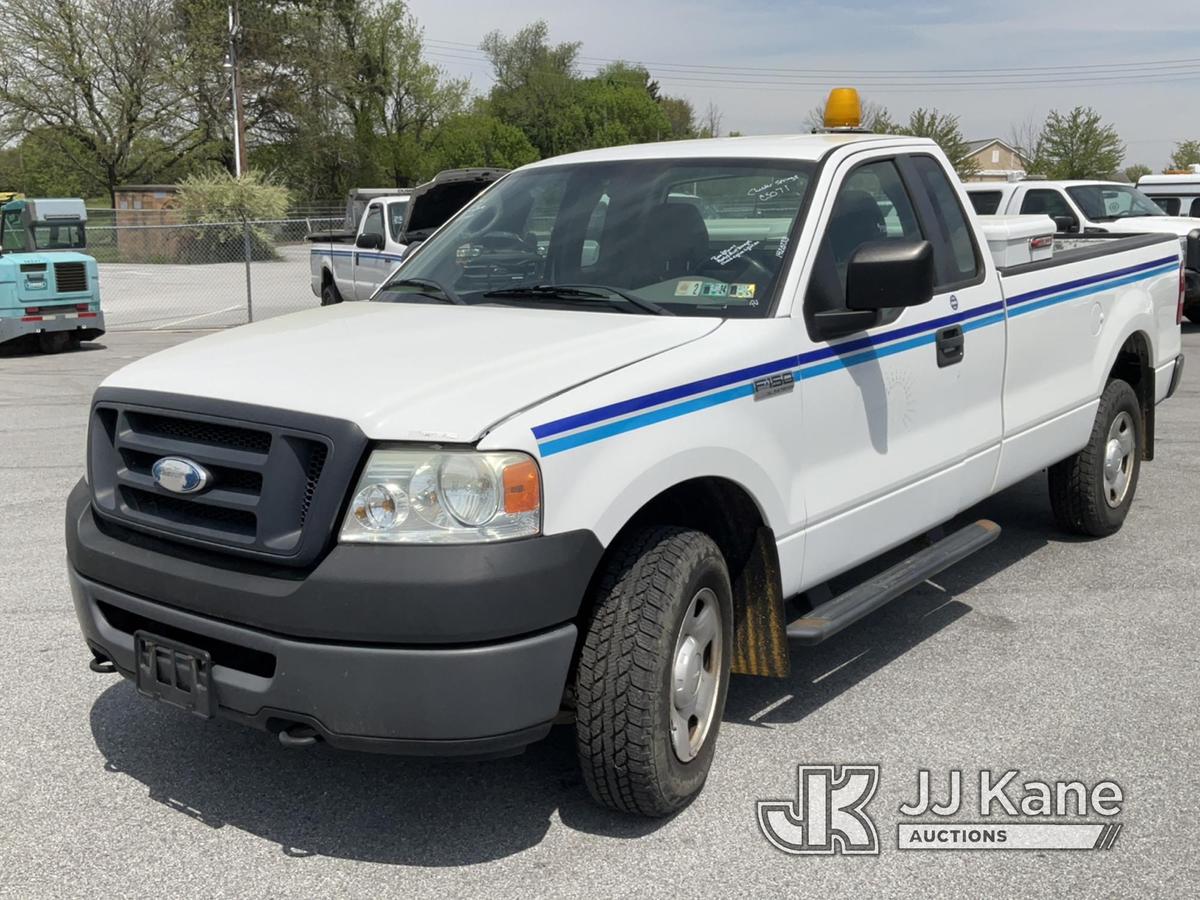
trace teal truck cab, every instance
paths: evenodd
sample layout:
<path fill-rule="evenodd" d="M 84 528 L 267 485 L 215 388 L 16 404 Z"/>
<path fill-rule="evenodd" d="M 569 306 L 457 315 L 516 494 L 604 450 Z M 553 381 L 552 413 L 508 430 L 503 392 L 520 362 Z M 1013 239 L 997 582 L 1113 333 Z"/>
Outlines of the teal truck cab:
<path fill-rule="evenodd" d="M 93 258 L 80 252 L 86 247 L 86 210 L 81 199 L 30 199 L 9 201 L 0 207 L 0 343 L 32 335 L 43 352 L 56 352 L 99 337 L 105 330 L 100 304 L 97 264 Z"/>

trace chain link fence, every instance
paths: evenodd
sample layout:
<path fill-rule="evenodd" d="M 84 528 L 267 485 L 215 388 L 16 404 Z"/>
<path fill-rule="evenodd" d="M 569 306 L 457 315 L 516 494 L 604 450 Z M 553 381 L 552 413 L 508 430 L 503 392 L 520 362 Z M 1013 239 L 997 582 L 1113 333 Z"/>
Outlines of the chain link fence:
<path fill-rule="evenodd" d="M 335 211 L 323 208 L 324 216 L 295 215 L 287 219 L 238 222 L 152 224 L 146 216 L 146 224 L 119 224 L 89 215 L 87 252 L 96 258 L 107 327 L 111 330 L 152 330 L 222 328 L 320 305 L 310 286 L 309 247 L 305 237 L 309 232 L 344 227 L 344 217 Z"/>

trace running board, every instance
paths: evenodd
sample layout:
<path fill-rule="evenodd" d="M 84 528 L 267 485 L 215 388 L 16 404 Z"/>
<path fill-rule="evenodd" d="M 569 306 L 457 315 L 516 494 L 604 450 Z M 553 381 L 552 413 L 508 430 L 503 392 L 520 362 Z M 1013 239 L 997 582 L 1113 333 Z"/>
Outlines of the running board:
<path fill-rule="evenodd" d="M 993 542 L 1000 535 L 1000 527 L 990 520 L 981 519 L 921 550 L 865 582 L 819 605 L 806 615 L 791 622 L 787 627 L 787 637 L 791 641 L 810 645 L 820 643 L 899 596 Z"/>

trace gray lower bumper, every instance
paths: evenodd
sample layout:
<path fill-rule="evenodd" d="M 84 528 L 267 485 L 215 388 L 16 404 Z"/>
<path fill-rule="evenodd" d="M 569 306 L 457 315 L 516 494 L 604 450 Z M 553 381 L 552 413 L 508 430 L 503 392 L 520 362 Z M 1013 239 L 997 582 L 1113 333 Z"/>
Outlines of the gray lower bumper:
<path fill-rule="evenodd" d="M 8 316 L 0 317 L 0 343 L 27 335 L 56 332 L 82 332 L 83 339 L 91 340 L 103 334 L 106 330 L 103 312 L 99 312 L 92 316 L 84 318 L 74 314 L 48 315 L 32 321 L 25 321 L 26 316 Z"/>
<path fill-rule="evenodd" d="M 497 753 L 521 747 L 545 736 L 558 711 L 576 639 L 576 626 L 567 624 L 516 639 L 470 645 L 433 647 L 350 644 L 297 640 L 188 613 L 101 585 L 68 569 L 74 604 L 84 636 L 93 652 L 112 661 L 123 675 L 131 678 L 135 669 L 133 631 L 143 630 L 211 652 L 218 715 L 273 732 L 298 724 L 309 725 L 331 745 L 351 749 L 424 755 L 473 755 Z"/>

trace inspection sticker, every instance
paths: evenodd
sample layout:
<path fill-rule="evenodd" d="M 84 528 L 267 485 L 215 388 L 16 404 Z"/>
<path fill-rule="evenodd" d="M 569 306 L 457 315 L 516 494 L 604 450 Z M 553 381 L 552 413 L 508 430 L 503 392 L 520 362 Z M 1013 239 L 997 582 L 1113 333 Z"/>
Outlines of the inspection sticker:
<path fill-rule="evenodd" d="M 700 296 L 703 285 L 703 282 L 695 280 L 682 280 L 677 283 L 674 293 L 675 296 Z"/>

